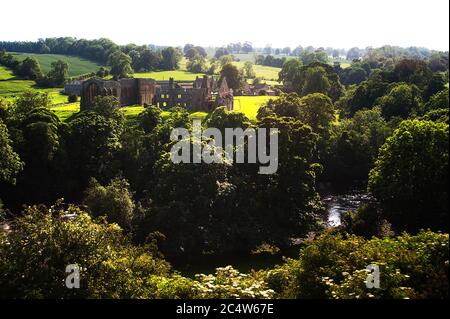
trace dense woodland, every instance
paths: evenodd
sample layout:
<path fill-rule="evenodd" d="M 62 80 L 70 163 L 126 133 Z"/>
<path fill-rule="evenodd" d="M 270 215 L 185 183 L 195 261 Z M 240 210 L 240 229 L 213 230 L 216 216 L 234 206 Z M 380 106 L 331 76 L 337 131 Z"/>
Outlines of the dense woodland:
<path fill-rule="evenodd" d="M 326 50 L 285 50 L 278 79 L 284 84 L 280 95 L 259 109 L 256 122 L 220 106 L 203 120 L 204 127 L 227 128 L 279 128 L 279 168 L 274 175 L 258 175 L 259 164 L 174 164 L 170 159 L 172 128 L 192 128 L 190 114 L 183 108 L 173 108 L 166 117 L 161 109 L 149 105 L 136 121 L 126 121 L 114 97 L 98 97 L 94 108 L 76 114 L 62 123 L 49 107 L 50 102 L 47 94 L 26 92 L 11 103 L 0 99 L 0 217 L 11 230 L 0 232 L 0 296 L 16 297 L 211 298 L 448 298 L 449 139 L 448 52 L 386 47 L 378 49 L 350 50 L 346 54 L 355 59 L 347 69 L 328 62 Z M 114 76 L 122 77 L 140 68 L 151 69 L 152 65 L 135 65 L 134 52 L 138 52 L 143 64 L 158 55 L 158 69 L 175 69 L 181 55 L 185 55 L 193 67 L 207 57 L 201 48 L 189 45 L 182 50 L 174 48 L 155 50 L 142 47 L 119 47 L 105 39 L 90 41 L 65 38 L 43 40 L 36 43 L 0 43 L 0 47 L 9 51 L 72 54 L 109 63 Z M 243 274 L 231 267 L 218 268 L 216 274 L 182 277 L 168 262 L 179 258 L 194 258 L 206 255 L 243 255 L 253 253 L 284 253 L 293 248 L 293 239 L 302 239 L 295 255 L 275 267 Z M 342 186 L 363 184 L 374 198 L 371 202 L 344 216 L 343 225 L 335 229 L 327 227 L 324 205 L 316 189 L 323 183 Z M 217 69 L 238 92 L 246 76 L 226 59 Z M 69 290 L 64 287 L 65 265 L 75 262 L 82 266 L 81 289 Z M 383 288 L 369 291 L 365 288 L 366 266 L 376 262 L 382 269 Z M 244 47 L 228 46 L 217 58 L 251 49 L 249 43 Z M 33 62 L 25 60 L 18 69 L 33 69 Z M 59 66 L 54 65 L 55 72 L 44 78 L 57 78 Z M 4 52 L 0 58 L 9 60 Z"/>

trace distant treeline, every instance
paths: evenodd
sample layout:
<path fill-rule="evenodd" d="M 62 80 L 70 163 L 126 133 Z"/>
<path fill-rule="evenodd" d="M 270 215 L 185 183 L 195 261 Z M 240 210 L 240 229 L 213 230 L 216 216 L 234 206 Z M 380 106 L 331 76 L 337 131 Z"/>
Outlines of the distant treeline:
<path fill-rule="evenodd" d="M 52 38 L 40 39 L 36 42 L 24 41 L 14 41 L 12 42 L 0 41 L 0 50 L 4 50 L 10 52 L 37 53 L 38 54 L 57 54 L 77 56 L 91 60 L 105 65 L 109 64 L 109 60 L 112 53 L 119 51 L 123 52 L 131 58 L 131 66 L 135 72 L 143 71 L 166 70 L 172 70 L 178 68 L 182 55 L 181 50 L 169 47 L 167 48 L 158 48 L 145 45 L 139 46 L 134 44 L 130 44 L 123 46 L 119 46 L 112 41 L 104 38 L 92 40 L 81 39 L 77 39 L 70 37 L 63 37 L 59 38 Z"/>
<path fill-rule="evenodd" d="M 102 63 L 106 63 L 110 53 L 119 49 L 120 47 L 112 41 L 105 38 L 93 40 L 77 39 L 70 37 L 63 37 L 59 38 L 54 38 L 40 39 L 36 42 L 26 41 L 0 42 L 0 50 L 4 49 L 4 50 L 12 52 L 36 53 L 41 54 L 58 54 L 79 56 Z"/>

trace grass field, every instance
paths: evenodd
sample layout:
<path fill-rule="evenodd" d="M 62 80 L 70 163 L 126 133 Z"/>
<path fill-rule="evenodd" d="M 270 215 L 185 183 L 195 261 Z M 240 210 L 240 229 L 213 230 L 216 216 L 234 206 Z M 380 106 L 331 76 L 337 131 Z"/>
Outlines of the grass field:
<path fill-rule="evenodd" d="M 29 90 L 34 91 L 47 92 L 52 100 L 53 104 L 59 104 L 67 102 L 67 97 L 60 93 L 61 89 L 55 88 L 48 89 L 44 89 L 36 88 L 34 81 L 26 80 L 22 80 L 15 77 L 10 70 L 4 67 L 0 66 L 0 97 L 9 100 L 13 100 L 17 96 L 24 92 Z"/>
<path fill-rule="evenodd" d="M 77 57 L 63 55 L 51 54 L 42 54 L 20 53 L 16 53 L 14 52 L 12 53 L 17 59 L 22 60 L 28 57 L 33 57 L 37 59 L 40 65 L 43 72 L 46 73 L 51 70 L 51 63 L 58 60 L 62 60 L 68 63 L 69 67 L 69 76 L 75 76 L 88 73 L 95 72 L 99 69 L 100 65 L 94 62 L 84 59 Z"/>
<path fill-rule="evenodd" d="M 277 82 L 279 77 L 278 75 L 281 70 L 281 68 L 270 67 L 266 66 L 258 65 L 254 65 L 254 69 L 256 76 L 266 80 Z M 241 61 L 237 62 L 232 62 L 239 68 L 243 68 L 245 62 L 244 61 Z"/>
<path fill-rule="evenodd" d="M 271 99 L 275 99 L 277 97 L 263 96 L 235 96 L 234 99 L 234 108 L 236 112 L 240 112 L 245 114 L 249 119 L 254 120 L 256 119 L 257 112 L 261 106 Z"/>
<path fill-rule="evenodd" d="M 257 112 L 260 107 L 270 99 L 277 97 L 259 96 L 239 96 L 235 98 L 235 111 L 244 113 L 249 119 L 254 120 L 256 119 Z M 80 110 L 79 101 L 78 103 L 64 104 L 56 105 L 51 108 L 61 120 L 61 121 L 65 121 Z M 144 107 L 140 106 L 130 106 L 121 108 L 121 110 L 129 121 L 135 121 L 140 113 L 144 111 Z M 203 120 L 208 114 L 207 112 L 192 112 L 190 116 L 193 118 L 199 118 Z M 165 117 L 169 116 L 169 112 L 165 111 L 161 116 Z"/>
<path fill-rule="evenodd" d="M 11 70 L 8 69 L 2 66 L 0 66 L 0 81 L 7 80 L 9 80 L 13 78 L 14 76 Z"/>
<path fill-rule="evenodd" d="M 139 73 L 135 73 L 134 76 L 136 78 L 150 78 L 154 79 L 158 81 L 167 80 L 171 77 L 173 77 L 175 81 L 194 81 L 196 78 L 196 76 L 203 77 L 203 74 L 196 74 L 192 73 L 182 70 L 178 70 L 174 71 L 165 71 L 157 72 Z"/>

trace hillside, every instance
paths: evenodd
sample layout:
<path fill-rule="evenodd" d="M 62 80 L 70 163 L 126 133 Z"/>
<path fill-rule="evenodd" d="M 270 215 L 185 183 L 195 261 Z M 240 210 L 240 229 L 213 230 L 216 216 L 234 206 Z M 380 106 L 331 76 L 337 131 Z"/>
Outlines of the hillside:
<path fill-rule="evenodd" d="M 91 61 L 77 57 L 64 55 L 52 54 L 42 54 L 22 53 L 18 53 L 14 52 L 12 53 L 17 59 L 22 60 L 28 57 L 33 57 L 38 60 L 39 63 L 43 72 L 46 73 L 51 70 L 51 63 L 58 60 L 62 60 L 68 63 L 69 67 L 69 76 L 75 76 L 93 72 L 96 72 L 101 65 Z"/>

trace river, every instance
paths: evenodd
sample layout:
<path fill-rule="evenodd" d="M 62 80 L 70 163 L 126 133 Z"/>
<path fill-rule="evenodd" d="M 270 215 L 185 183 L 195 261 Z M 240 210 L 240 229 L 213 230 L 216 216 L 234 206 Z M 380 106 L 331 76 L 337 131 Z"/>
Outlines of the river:
<path fill-rule="evenodd" d="M 349 211 L 355 210 L 363 204 L 368 202 L 371 198 L 369 194 L 363 190 L 356 189 L 344 192 L 330 192 L 321 194 L 322 200 L 326 206 L 328 219 L 328 225 L 331 227 L 337 227 L 341 225 L 341 220 L 343 215 Z"/>

